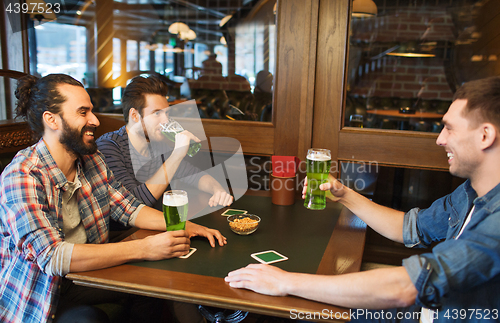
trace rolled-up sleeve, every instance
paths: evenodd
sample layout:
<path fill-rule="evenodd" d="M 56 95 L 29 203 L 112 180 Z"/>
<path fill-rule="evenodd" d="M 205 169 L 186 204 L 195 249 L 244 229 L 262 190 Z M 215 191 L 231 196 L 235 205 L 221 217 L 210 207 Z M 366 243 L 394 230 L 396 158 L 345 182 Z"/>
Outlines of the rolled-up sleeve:
<path fill-rule="evenodd" d="M 403 232 L 403 240 L 406 247 L 411 248 L 418 246 L 421 242 L 418 234 L 417 225 L 417 216 L 420 209 L 418 208 L 414 208 L 409 211 L 405 213 L 404 217 Z"/>
<path fill-rule="evenodd" d="M 403 260 L 403 264 L 412 282 L 418 291 L 418 295 L 416 301 L 417 304 L 428 308 L 439 308 L 441 305 L 435 292 L 435 288 L 427 284 L 432 271 L 431 265 L 427 262 L 425 258 L 418 255 L 415 255 Z M 417 247 L 426 247 L 426 245 L 422 245 L 418 229 L 417 219 L 420 209 L 418 208 L 414 208 L 405 213 L 404 219 L 403 238 L 405 246 L 410 248 Z"/>
<path fill-rule="evenodd" d="M 418 246 L 426 246 L 441 236 L 440 243 L 435 246 L 431 252 L 412 256 L 403 260 L 403 264 L 418 292 L 416 303 L 421 306 L 434 309 L 439 309 L 443 303 L 443 299 L 457 293 L 470 291 L 483 284 L 487 284 L 500 275 L 500 254 L 497 249 L 500 244 L 500 233 L 497 229 L 500 225 L 500 211 L 498 206 L 491 207 L 487 206 L 476 208 L 469 224 L 458 239 L 455 239 L 469 211 L 466 201 L 460 206 L 455 198 L 446 198 L 433 207 L 423 210 L 413 209 L 405 214 L 405 219 L 403 236 L 405 245 L 409 247 Z M 454 210 L 459 211 L 459 214 L 455 214 Z"/>
<path fill-rule="evenodd" d="M 439 302 L 440 296 L 436 289 L 429 280 L 432 273 L 432 266 L 427 262 L 425 258 L 418 255 L 415 255 L 403 260 L 403 264 L 411 280 L 418 292 L 416 300 L 416 304 L 423 307 L 434 309 L 438 309 L 441 307 L 441 303 Z"/>

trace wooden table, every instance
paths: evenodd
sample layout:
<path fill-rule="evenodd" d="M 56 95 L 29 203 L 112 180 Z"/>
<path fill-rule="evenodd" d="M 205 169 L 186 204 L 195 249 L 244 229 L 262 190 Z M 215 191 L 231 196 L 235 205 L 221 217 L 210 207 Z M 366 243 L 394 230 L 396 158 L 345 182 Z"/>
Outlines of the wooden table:
<path fill-rule="evenodd" d="M 408 113 L 400 113 L 399 110 L 380 110 L 377 109 L 373 110 L 367 110 L 367 113 L 381 116 L 385 116 L 392 117 L 408 119 L 408 118 L 423 119 L 442 119 L 443 115 L 443 114 L 436 113 L 432 112 L 424 112 L 416 111 L 416 112 L 412 114 Z"/>
<path fill-rule="evenodd" d="M 359 271 L 365 242 L 366 224 L 341 205 L 333 202 L 327 204 L 327 209 L 322 211 L 313 211 L 303 208 L 303 200 L 297 200 L 294 206 L 278 206 L 271 204 L 271 197 L 248 193 L 233 204 L 232 208 L 243 208 L 262 217 L 261 225 L 256 232 L 248 236 L 239 236 L 230 231 L 226 218 L 220 215 L 224 209 L 217 211 L 192 221 L 220 230 L 228 239 L 227 246 L 211 248 L 206 240 L 194 238 L 190 244 L 198 249 L 189 259 L 174 259 L 152 262 L 131 263 L 101 270 L 67 274 L 67 278 L 73 280 L 75 284 L 209 306 L 246 311 L 259 314 L 289 318 L 293 315 L 300 315 L 310 321 L 341 320 L 348 318 L 348 309 L 342 308 L 291 296 L 283 297 L 275 297 L 263 295 L 246 290 L 231 288 L 222 278 L 230 271 L 254 262 L 249 253 L 273 249 L 288 256 L 289 260 L 274 264 L 286 270 L 333 275 Z M 140 230 L 126 239 L 140 239 L 157 232 Z M 193 203 L 190 197 L 190 208 Z"/>
<path fill-rule="evenodd" d="M 189 101 L 192 101 L 192 99 L 175 99 L 177 100 L 169 101 L 169 106 L 171 106 L 182 103 Z M 196 104 L 198 105 L 202 103 L 202 101 L 198 100 L 196 100 Z"/>
<path fill-rule="evenodd" d="M 417 111 L 413 114 L 407 113 L 400 113 L 399 110 L 381 110 L 375 109 L 373 110 L 367 110 L 367 114 L 370 114 L 383 117 L 388 117 L 396 119 L 398 122 L 398 126 L 399 130 L 408 130 L 407 125 L 408 121 L 412 119 L 419 120 L 442 120 L 443 114 L 432 112 L 425 112 Z"/>

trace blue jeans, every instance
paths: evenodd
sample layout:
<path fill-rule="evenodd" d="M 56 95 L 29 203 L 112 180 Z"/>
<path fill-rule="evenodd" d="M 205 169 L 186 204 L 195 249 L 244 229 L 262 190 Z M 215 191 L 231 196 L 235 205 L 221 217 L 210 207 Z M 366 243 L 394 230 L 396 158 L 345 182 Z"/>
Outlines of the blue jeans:
<path fill-rule="evenodd" d="M 123 312 L 119 313 L 120 318 L 116 318 L 121 322 L 166 322 L 165 309 L 165 301 L 158 299 L 106 290 L 101 290 L 83 286 L 75 285 L 67 279 L 63 279 L 59 303 L 56 310 L 54 323 L 84 323 L 88 322 L 101 323 L 111 322 L 106 313 L 101 309 L 95 306 L 100 304 L 111 303 L 123 305 Z"/>

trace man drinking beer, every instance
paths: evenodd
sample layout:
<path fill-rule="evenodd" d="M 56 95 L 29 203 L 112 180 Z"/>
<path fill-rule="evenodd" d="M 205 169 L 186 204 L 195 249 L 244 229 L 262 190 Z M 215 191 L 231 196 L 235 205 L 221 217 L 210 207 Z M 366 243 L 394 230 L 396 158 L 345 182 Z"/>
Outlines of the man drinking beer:
<path fill-rule="evenodd" d="M 99 149 L 103 153 L 110 168 L 121 183 L 140 200 L 147 205 L 161 210 L 162 196 L 173 179 L 179 178 L 182 184 L 193 186 L 212 195 L 209 201 L 209 206 L 228 206 L 233 202 L 233 198 L 221 185 L 216 179 L 192 165 L 185 158 L 188 151 L 190 141 L 200 141 L 197 137 L 187 130 L 176 135 L 173 149 L 167 145 L 161 145 L 161 149 L 169 149 L 158 153 L 158 149 L 152 149 L 166 140 L 161 130 L 160 124 L 168 120 L 170 107 L 166 97 L 168 90 L 167 85 L 158 76 L 152 75 L 148 77 L 136 76 L 127 86 L 122 97 L 123 113 L 126 125 L 118 130 L 104 134 L 96 141 Z"/>

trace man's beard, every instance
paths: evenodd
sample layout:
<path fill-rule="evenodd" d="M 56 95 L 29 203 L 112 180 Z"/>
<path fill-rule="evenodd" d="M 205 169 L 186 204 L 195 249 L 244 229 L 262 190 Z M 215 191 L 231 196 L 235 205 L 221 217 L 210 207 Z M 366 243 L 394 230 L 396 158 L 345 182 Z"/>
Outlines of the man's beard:
<path fill-rule="evenodd" d="M 84 133 L 87 131 L 92 131 L 94 134 L 96 127 L 88 126 L 83 127 L 80 133 L 78 130 L 71 127 L 69 125 L 61 115 L 63 130 L 62 135 L 60 139 L 60 143 L 64 145 L 68 151 L 72 152 L 78 156 L 90 155 L 96 153 L 98 148 L 95 139 L 88 144 L 86 144 L 83 140 Z"/>

